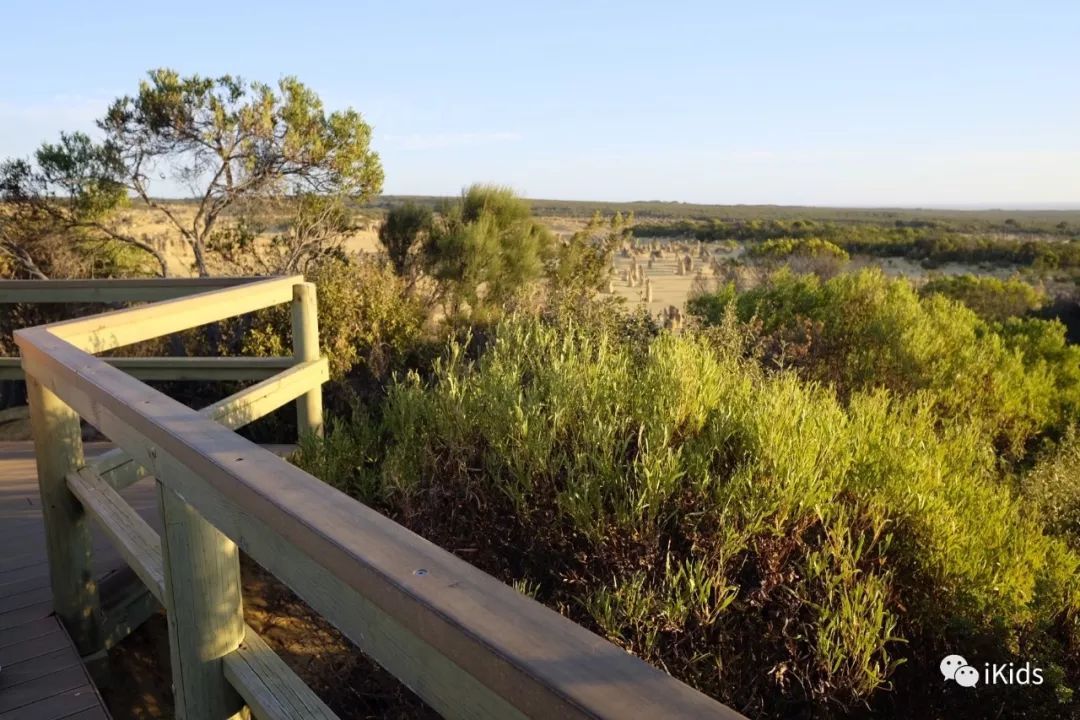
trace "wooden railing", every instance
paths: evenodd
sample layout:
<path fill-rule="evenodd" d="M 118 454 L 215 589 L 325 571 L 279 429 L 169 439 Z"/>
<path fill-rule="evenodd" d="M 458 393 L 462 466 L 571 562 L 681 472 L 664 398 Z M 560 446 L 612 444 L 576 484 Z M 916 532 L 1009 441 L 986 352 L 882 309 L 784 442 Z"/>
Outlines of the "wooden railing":
<path fill-rule="evenodd" d="M 179 298 L 206 291 L 238 286 L 258 280 L 250 277 L 214 278 L 71 280 L 48 281 L 34 280 L 0 281 L 0 305 L 16 304 L 123 303 L 150 302 Z M 259 380 L 271 377 L 295 364 L 294 358 L 238 357 L 110 357 L 103 360 L 142 380 L 183 380 L 200 381 Z M 23 373 L 19 357 L 0 357 L 0 380 L 23 380 Z"/>
<path fill-rule="evenodd" d="M 238 551 L 242 549 L 442 715 L 454 718 L 736 718 L 737 714 L 507 586 L 242 437 L 233 430 L 295 399 L 302 429 L 321 429 L 321 385 L 327 378 L 326 359 L 319 357 L 314 287 L 297 276 L 264 280 L 16 332 L 28 386 L 56 610 L 86 657 L 102 651 L 109 622 L 103 619 L 91 570 L 88 518 L 96 519 L 149 590 L 167 610 L 177 717 L 218 720 L 242 712 L 245 705 L 258 718 L 326 718 L 334 715 L 243 620 Z M 286 302 L 292 302 L 295 358 L 291 367 L 201 411 L 189 409 L 92 354 Z M 116 492 L 146 473 L 156 478 L 165 530 L 161 538 Z M 110 438 L 118 448 L 86 464 L 79 433 L 80 416 Z"/>

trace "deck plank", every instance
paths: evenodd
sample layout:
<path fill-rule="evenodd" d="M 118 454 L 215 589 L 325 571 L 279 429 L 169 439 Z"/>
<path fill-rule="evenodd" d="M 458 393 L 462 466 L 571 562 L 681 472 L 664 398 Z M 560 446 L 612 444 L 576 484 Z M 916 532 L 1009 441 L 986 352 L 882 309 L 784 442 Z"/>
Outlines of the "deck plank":
<path fill-rule="evenodd" d="M 110 716 L 67 634 L 54 614 L 32 444 L 2 442 L 0 446 L 0 669 L 0 720 L 109 720 Z M 104 535 L 95 529 L 94 538 L 95 573 L 102 579 L 124 568 L 123 560 Z M 152 515 L 151 522 L 156 522 L 156 494 L 152 483 L 130 488 L 124 494 L 143 514 Z M 96 447 L 90 446 L 87 454 L 95 454 Z"/>

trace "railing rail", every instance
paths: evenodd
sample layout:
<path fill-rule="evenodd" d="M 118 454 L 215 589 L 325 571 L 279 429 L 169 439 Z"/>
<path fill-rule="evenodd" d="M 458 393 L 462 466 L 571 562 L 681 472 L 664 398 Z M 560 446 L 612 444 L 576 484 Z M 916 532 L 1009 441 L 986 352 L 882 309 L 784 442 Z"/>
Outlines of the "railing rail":
<path fill-rule="evenodd" d="M 43 500 L 55 506 L 45 512 L 57 608 L 85 653 L 100 649 L 102 632 L 91 619 L 99 615 L 88 560 L 87 514 L 102 523 L 129 563 L 167 610 L 178 717 L 225 719 L 247 705 L 257 717 L 333 717 L 328 710 L 243 621 L 238 568 L 238 547 L 278 578 L 367 653 L 444 716 L 458 718 L 668 718 L 739 717 L 736 713 L 632 656 L 233 432 L 234 427 L 295 398 L 309 430 L 321 428 L 320 384 L 325 378 L 325 359 L 317 358 L 314 287 L 297 277 L 262 281 L 15 333 L 28 381 Z M 295 368 L 201 411 L 190 409 L 90 354 L 283 302 L 293 302 Z M 166 533 L 159 537 L 115 492 L 142 472 L 157 478 Z M 116 443 L 119 449 L 87 466 L 76 431 L 81 416 Z"/>
<path fill-rule="evenodd" d="M 266 278 L 248 277 L 224 277 L 220 278 L 180 278 L 60 280 L 0 280 L 0 305 L 21 304 L 123 303 L 157 302 L 182 298 L 209 291 L 247 285 Z M 105 361 L 142 380 L 217 381 L 260 380 L 271 377 L 294 364 L 294 357 L 110 357 Z M 19 357 L 0 357 L 0 380 L 24 380 L 24 375 Z"/>

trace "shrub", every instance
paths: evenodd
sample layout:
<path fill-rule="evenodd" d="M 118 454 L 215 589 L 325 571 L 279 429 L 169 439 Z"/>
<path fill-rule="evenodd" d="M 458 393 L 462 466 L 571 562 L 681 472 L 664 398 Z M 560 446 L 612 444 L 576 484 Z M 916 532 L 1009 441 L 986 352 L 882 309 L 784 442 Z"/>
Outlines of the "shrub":
<path fill-rule="evenodd" d="M 1040 511 L 1049 531 L 1064 538 L 1075 550 L 1080 551 L 1080 434 L 1074 426 L 1067 433 L 1062 440 L 1046 449 L 1033 469 L 1023 480 L 1022 487 L 1024 493 Z"/>
<path fill-rule="evenodd" d="M 817 237 L 796 238 L 784 237 L 769 240 L 749 247 L 747 254 L 773 265 L 785 264 L 796 272 L 804 273 L 808 272 L 824 277 L 830 277 L 838 273 L 849 260 L 848 253 L 833 243 Z"/>
<path fill-rule="evenodd" d="M 332 379 L 340 379 L 358 365 L 364 365 L 377 375 L 385 374 L 392 356 L 407 350 L 418 336 L 424 315 L 423 310 L 415 301 L 405 297 L 403 283 L 390 269 L 368 260 L 330 258 L 309 269 L 306 279 L 318 285 L 318 317 L 322 350 L 327 355 Z M 242 355 L 290 355 L 291 317 L 288 306 L 279 306 L 260 312 L 242 335 Z"/>
<path fill-rule="evenodd" d="M 1002 321 L 1010 317 L 1020 317 L 1040 309 L 1046 302 L 1045 293 L 1016 278 L 1004 281 L 993 277 L 966 274 L 962 275 L 936 277 L 927 282 L 919 291 L 925 296 L 936 293 L 960 302 L 984 319 L 994 321 Z"/>
<path fill-rule="evenodd" d="M 469 548 L 468 560 L 518 586 L 678 677 L 754 716 L 828 714 L 881 701 L 904 659 L 935 668 L 942 650 L 982 643 L 1004 662 L 1037 639 L 1041 656 L 1076 674 L 1067 652 L 1080 602 L 1077 555 L 1049 536 L 1001 480 L 981 425 L 941 420 L 928 398 L 853 391 L 845 406 L 828 389 L 788 371 L 766 372 L 746 356 L 737 333 L 622 335 L 603 325 L 510 318 L 499 325 L 484 352 L 472 359 L 454 342 L 426 381 L 413 373 L 391 387 L 385 401 L 357 427 L 338 426 L 323 444 L 309 447 L 303 461 L 445 548 Z M 1025 707 L 1056 708 L 1053 692 L 1070 682 L 1064 675 L 1024 701 Z M 941 714 L 923 693 L 922 715 Z M 920 676 L 910 679 L 912 689 L 927 682 Z M 350 452 L 351 461 L 326 456 Z"/>
<path fill-rule="evenodd" d="M 464 192 L 460 201 L 443 209 L 431 230 L 424 251 L 427 269 L 443 286 L 453 314 L 467 307 L 477 318 L 485 311 L 494 312 L 513 299 L 528 291 L 532 283 L 541 277 L 551 244 L 551 236 L 545 227 L 533 219 L 527 202 L 519 198 L 509 189 L 495 186 L 473 185 Z"/>
<path fill-rule="evenodd" d="M 399 276 L 408 277 L 411 273 L 416 253 L 425 241 L 425 236 L 430 230 L 433 220 L 433 212 L 428 208 L 410 202 L 390 209 L 384 222 L 379 230 L 378 236 L 389 257 L 391 265 Z"/>
<path fill-rule="evenodd" d="M 880 271 L 868 270 L 826 280 L 780 272 L 763 286 L 735 296 L 730 288 L 691 301 L 690 309 L 707 323 L 716 322 L 725 303 L 733 303 L 741 320 L 760 328 L 767 353 L 777 365 L 796 367 L 803 376 L 833 385 L 843 399 L 857 392 L 881 388 L 907 397 L 924 396 L 941 416 L 952 418 L 969 418 L 985 427 L 1011 456 L 1023 455 L 1027 443 L 1043 431 L 1060 432 L 1075 419 L 1080 403 L 1080 349 L 1066 344 L 1061 323 L 1015 318 L 1000 324 L 987 323 L 958 303 L 935 292 L 921 299 L 907 280 L 886 278 Z"/>

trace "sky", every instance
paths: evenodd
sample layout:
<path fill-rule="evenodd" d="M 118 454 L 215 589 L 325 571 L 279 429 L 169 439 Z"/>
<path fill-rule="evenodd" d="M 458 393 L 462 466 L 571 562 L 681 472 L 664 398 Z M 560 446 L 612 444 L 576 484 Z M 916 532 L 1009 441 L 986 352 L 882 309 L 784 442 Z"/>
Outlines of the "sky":
<path fill-rule="evenodd" d="M 63 130 L 91 130 L 111 99 L 134 92 L 146 71 L 157 66 L 212 76 L 229 73 L 268 83 L 292 74 L 320 94 L 328 109 L 354 107 L 374 127 L 373 145 L 383 159 L 387 194 L 453 195 L 472 182 L 499 182 L 533 198 L 855 206 L 992 207 L 1080 207 L 1080 1 L 954 2 L 632 2 L 275 2 L 102 3 L 0 0 L 5 31 L 0 46 L 0 157 L 25 156 Z"/>

